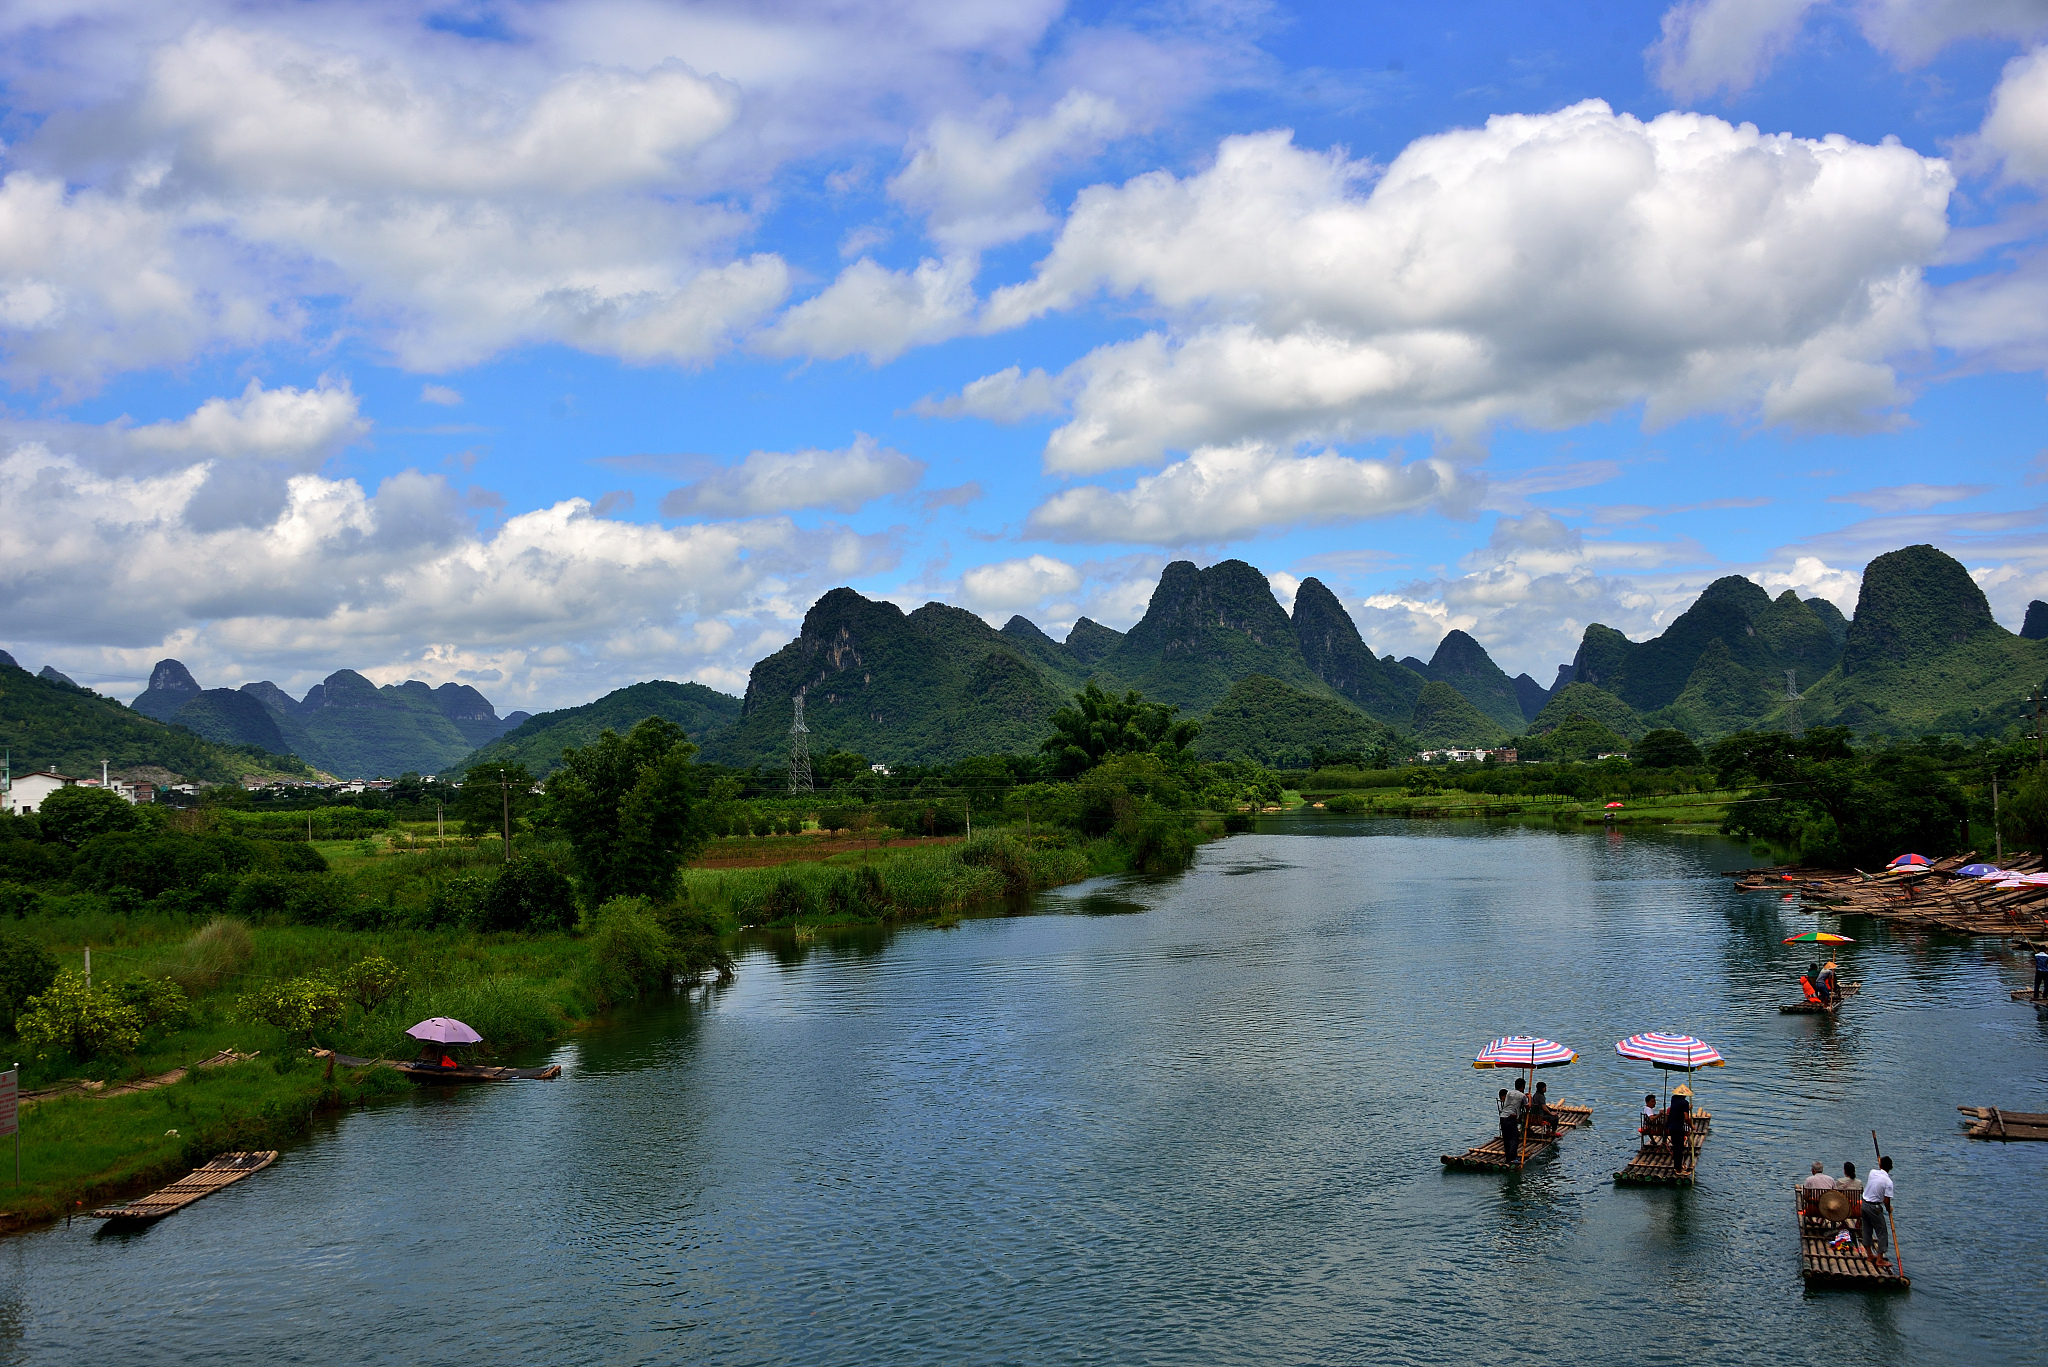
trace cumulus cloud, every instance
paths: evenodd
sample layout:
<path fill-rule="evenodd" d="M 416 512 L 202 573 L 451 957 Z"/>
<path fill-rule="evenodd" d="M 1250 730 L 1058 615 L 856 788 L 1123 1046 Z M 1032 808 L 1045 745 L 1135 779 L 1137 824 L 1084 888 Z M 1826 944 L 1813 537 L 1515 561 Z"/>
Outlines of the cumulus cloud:
<path fill-rule="evenodd" d="M 385 668 L 402 677 L 430 658 L 441 677 L 519 676 L 516 690 L 490 689 L 493 699 L 589 695 L 589 688 L 647 676 L 742 675 L 761 634 L 782 634 L 826 580 L 886 569 L 895 556 L 890 541 L 831 528 L 806 533 L 779 516 L 669 528 L 603 519 L 581 498 L 512 516 L 486 536 L 473 529 L 445 480 L 411 471 L 388 477 L 372 493 L 353 480 L 294 474 L 278 516 L 257 528 L 210 528 L 190 515 L 209 473 L 205 462 L 159 473 L 104 475 L 41 442 L 21 442 L 0 459 L 0 501 L 17 515 L 0 547 L 0 638 L 73 647 L 73 658 L 95 657 L 102 676 L 124 663 L 137 669 L 173 641 L 218 669 L 309 682 L 338 667 Z M 165 573 L 165 566 L 204 566 L 204 573 Z"/>
<path fill-rule="evenodd" d="M 330 455 L 367 433 L 370 424 L 360 416 L 358 398 L 345 383 L 325 383 L 305 391 L 288 386 L 267 390 L 253 377 L 238 398 L 209 398 L 190 416 L 127 429 L 126 442 L 136 451 L 174 459 L 199 456 L 269 461 L 304 469 L 316 468 Z"/>
<path fill-rule="evenodd" d="M 974 417 L 1006 425 L 1064 411 L 1065 403 L 1053 378 L 1039 367 L 1026 372 L 1016 365 L 972 381 L 957 394 L 940 399 L 921 398 L 910 409 L 920 416 L 946 418 Z"/>
<path fill-rule="evenodd" d="M 1442 504 L 1463 505 L 1470 492 L 1456 465 L 1429 459 L 1410 463 L 1352 458 L 1330 453 L 1308 456 L 1286 454 L 1270 445 L 1250 442 L 1228 447 L 1201 448 L 1156 474 L 1140 477 L 1127 492 L 1085 485 L 1055 494 L 1031 513 L 1026 532 L 1065 542 L 1122 542 L 1171 546 L 1210 544 L 1289 525 L 1384 516 Z"/>
<path fill-rule="evenodd" d="M 1795 591 L 1802 599 L 1817 596 L 1827 599 L 1847 614 L 1853 614 L 1860 589 L 1860 574 L 1829 565 L 1816 555 L 1794 556 L 1788 568 L 1765 570 L 1755 576 L 1758 582 L 1775 596 L 1789 589 Z"/>
<path fill-rule="evenodd" d="M 830 360 L 863 353 L 873 364 L 885 363 L 914 346 L 936 343 L 960 334 L 975 310 L 974 280 L 979 264 L 974 257 L 956 256 L 943 259 L 927 258 L 911 271 L 892 271 L 865 257 L 847 267 L 826 289 L 790 309 L 760 337 L 758 345 L 770 355 L 806 355 Z"/>
<path fill-rule="evenodd" d="M 1048 600 L 1074 595 L 1085 581 L 1081 570 L 1070 564 L 1039 553 L 1026 557 L 972 568 L 961 575 L 960 593 L 967 606 L 993 621 L 1006 620 L 1009 615 L 1037 608 Z"/>
<path fill-rule="evenodd" d="M 1949 168 L 1902 146 L 1770 135 L 1700 115 L 1668 114 L 1645 123 L 1592 100 L 1548 115 L 1512 116 L 1414 142 L 1381 174 L 1340 155 L 1297 148 L 1284 131 L 1225 139 L 1211 167 L 1184 178 L 1163 171 L 1084 191 L 1035 278 L 992 295 L 979 327 L 1012 326 L 1105 292 L 1146 298 L 1172 325 L 1089 353 L 1058 379 L 1072 391 L 1072 420 L 1047 443 L 1047 468 L 1076 474 L 1156 461 L 1166 450 L 1246 440 L 1343 439 L 1431 427 L 1468 442 L 1503 420 L 1561 428 L 1641 404 L 1653 426 L 1702 412 L 1734 412 L 1801 428 L 1858 428 L 1902 399 L 1888 357 L 1924 343 L 1922 270 L 1945 239 Z"/>
<path fill-rule="evenodd" d="M 1978 136 L 1980 150 L 1998 158 L 2009 178 L 2039 187 L 2048 185 L 2048 47 L 2039 47 L 2013 60 L 2005 68 Z"/>
<path fill-rule="evenodd" d="M 850 513 L 878 497 L 910 491 L 922 478 L 927 466 L 894 449 L 884 447 L 867 434 L 859 434 L 849 447 L 837 450 L 810 449 L 787 453 L 755 451 L 739 465 L 672 491 L 662 500 L 661 511 L 668 517 L 750 516 L 824 506 Z"/>
<path fill-rule="evenodd" d="M 1822 0 L 1682 0 L 1663 15 L 1660 40 L 1648 51 L 1662 87 L 1685 99 L 1721 92 L 1740 93 L 1763 77 L 1792 44 L 1815 9 L 1845 10 L 1873 45 L 1906 65 L 1924 62 L 1953 42 L 1974 38 L 2026 39 L 2048 32 L 2048 9 L 2037 0 L 1861 0 L 1855 4 L 1824 4 Z"/>
<path fill-rule="evenodd" d="M 972 119 L 942 113 L 923 133 L 902 170 L 889 182 L 890 195 L 926 216 L 930 237 L 952 251 L 975 252 L 1051 228 L 1055 222 L 1042 203 L 1046 179 L 1059 166 L 1094 155 L 1129 126 L 1114 101 L 1088 91 L 1070 91 L 1043 116 L 1009 119 L 1008 101 L 993 102 Z"/>

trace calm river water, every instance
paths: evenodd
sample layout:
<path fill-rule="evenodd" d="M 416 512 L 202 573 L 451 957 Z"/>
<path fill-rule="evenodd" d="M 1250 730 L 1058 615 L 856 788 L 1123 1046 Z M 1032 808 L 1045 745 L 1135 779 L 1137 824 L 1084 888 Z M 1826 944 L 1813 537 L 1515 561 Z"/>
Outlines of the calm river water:
<path fill-rule="evenodd" d="M 1778 942 L 1811 918 L 1710 875 L 1749 857 L 1718 839 L 1298 818 L 1208 847 L 1186 877 L 1090 884 L 1038 898 L 1030 914 L 750 952 L 729 989 L 641 1010 L 560 1047 L 565 1080 L 418 1095 L 342 1118 L 284 1155 L 277 1167 L 138 1235 L 99 1234 L 85 1222 L 0 1242 L 0 1359 L 32 1363 L 1338 1363 L 1342 1362 L 1891 1363 L 2042 1361 L 2048 1336 L 2048 1145 L 1971 1143 L 1960 1135 L 1958 1102 L 2048 1111 L 2048 1021 L 2005 997 L 2021 966 L 1983 943 L 1897 935 L 1856 922 L 1845 976 L 1866 983 L 1838 1024 L 1776 1013 L 1808 955 Z M 1803 1292 L 1787 1191 L 1812 1159 L 1867 1165 L 1875 1126 L 1898 1163 L 1900 1239 L 1914 1289 L 1902 1296 Z M 1581 1061 L 1544 1075 L 1566 1098 L 1593 1103 L 1596 1123 L 1519 1179 L 1446 1173 L 1437 1160 L 1488 1135 L 1498 1077 L 1467 1066 L 1489 1037 L 1525 1029 L 1572 1044 Z M 1698 1033 L 1731 1058 L 1700 1085 L 1716 1124 L 1693 1191 L 1615 1189 L 1652 1070 L 1614 1057 L 1613 1041 L 1645 1028 Z"/>

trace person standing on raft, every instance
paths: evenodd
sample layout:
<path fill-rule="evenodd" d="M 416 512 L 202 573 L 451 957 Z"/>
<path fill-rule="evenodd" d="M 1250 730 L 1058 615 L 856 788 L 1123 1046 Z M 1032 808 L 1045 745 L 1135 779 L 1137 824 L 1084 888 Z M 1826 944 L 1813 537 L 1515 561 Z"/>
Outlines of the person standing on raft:
<path fill-rule="evenodd" d="M 1667 1131 L 1672 1148 L 1674 1173 L 1680 1176 L 1690 1175 L 1691 1169 L 1691 1155 L 1688 1139 L 1692 1092 L 1688 1086 L 1682 1084 L 1673 1091 L 1667 1113 Z"/>
<path fill-rule="evenodd" d="M 1517 1078 L 1514 1092 L 1502 1088 L 1499 1100 L 1499 1116 L 1504 1159 L 1510 1163 L 1518 1161 L 1521 1124 L 1526 1104 L 1523 1079 Z"/>
<path fill-rule="evenodd" d="M 2036 1003 L 2048 998 L 2048 948 L 2037 949 L 2033 957 L 2034 974 L 2032 993 L 2032 998 Z"/>
<path fill-rule="evenodd" d="M 1881 1156 L 1877 1168 L 1872 1171 L 1864 1186 L 1861 1196 L 1860 1231 L 1862 1239 L 1875 1261 L 1888 1266 L 1890 1262 L 1883 1251 L 1888 1240 L 1887 1215 L 1891 1207 L 1894 1188 L 1890 1173 L 1893 1164 L 1888 1156 Z"/>

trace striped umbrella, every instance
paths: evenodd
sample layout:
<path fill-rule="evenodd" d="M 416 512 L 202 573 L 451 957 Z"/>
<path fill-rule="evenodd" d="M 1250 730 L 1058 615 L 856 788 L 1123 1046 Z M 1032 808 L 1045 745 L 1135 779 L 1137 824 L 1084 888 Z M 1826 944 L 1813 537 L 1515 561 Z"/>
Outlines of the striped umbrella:
<path fill-rule="evenodd" d="M 1662 1069 L 1690 1072 L 1703 1067 L 1724 1066 L 1725 1060 L 1713 1047 L 1690 1035 L 1660 1032 L 1647 1032 L 1619 1041 L 1616 1046 L 1617 1053 L 1623 1057 L 1649 1062 Z"/>
<path fill-rule="evenodd" d="M 1907 853 L 1897 857 L 1888 865 L 1888 869 L 1902 869 L 1927 867 L 1931 862 L 1924 856 L 1914 853 Z"/>
<path fill-rule="evenodd" d="M 1518 1035 L 1495 1039 L 1479 1053 L 1473 1065 L 1477 1069 L 1498 1068 L 1543 1068 L 1563 1066 L 1575 1061 L 1577 1054 L 1565 1046 L 1549 1040 L 1525 1035 Z"/>
<path fill-rule="evenodd" d="M 1785 944 L 1804 943 L 1837 944 L 1854 943 L 1853 938 L 1829 932 L 1814 930 L 1797 934 L 1782 941 Z"/>

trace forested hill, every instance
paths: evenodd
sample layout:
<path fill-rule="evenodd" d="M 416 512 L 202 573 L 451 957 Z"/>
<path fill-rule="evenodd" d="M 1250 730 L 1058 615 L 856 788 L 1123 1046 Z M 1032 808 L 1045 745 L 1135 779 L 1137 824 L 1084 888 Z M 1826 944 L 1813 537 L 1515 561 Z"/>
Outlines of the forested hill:
<path fill-rule="evenodd" d="M 166 774 L 190 781 L 235 782 L 247 774 L 306 775 L 306 766 L 285 755 L 210 741 L 188 730 L 139 715 L 118 702 L 76 686 L 31 674 L 8 660 L 0 661 L 0 725 L 15 774 L 50 768 L 75 778 L 98 777 L 103 758 L 120 775 L 147 769 L 153 781 L 168 782 Z"/>
<path fill-rule="evenodd" d="M 709 737 L 727 727 L 740 716 L 742 700 L 693 682 L 650 681 L 619 689 L 589 704 L 536 714 L 506 734 L 476 750 L 453 767 L 461 771 L 478 764 L 522 764 L 538 778 L 560 766 L 563 749 L 585 747 L 607 729 L 623 734 L 649 716 L 676 722 L 700 748 Z"/>

